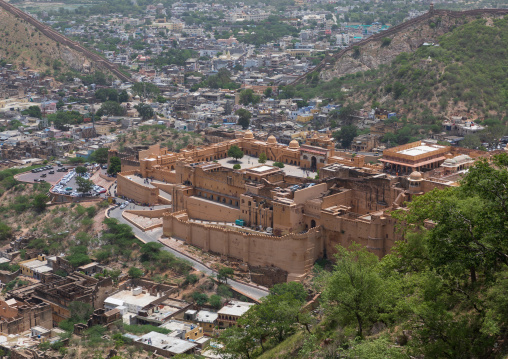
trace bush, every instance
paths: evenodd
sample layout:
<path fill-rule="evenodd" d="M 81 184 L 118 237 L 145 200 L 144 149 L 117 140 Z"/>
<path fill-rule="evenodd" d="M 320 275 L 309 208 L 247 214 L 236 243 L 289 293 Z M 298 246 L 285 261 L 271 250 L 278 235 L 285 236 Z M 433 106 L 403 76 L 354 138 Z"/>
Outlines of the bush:
<path fill-rule="evenodd" d="M 284 163 L 280 162 L 275 162 L 274 161 L 273 166 L 281 168 L 284 168 L 285 167 Z"/>
<path fill-rule="evenodd" d="M 235 164 L 233 167 L 233 169 L 237 170 L 241 169 L 241 165 L 239 164 Z"/>

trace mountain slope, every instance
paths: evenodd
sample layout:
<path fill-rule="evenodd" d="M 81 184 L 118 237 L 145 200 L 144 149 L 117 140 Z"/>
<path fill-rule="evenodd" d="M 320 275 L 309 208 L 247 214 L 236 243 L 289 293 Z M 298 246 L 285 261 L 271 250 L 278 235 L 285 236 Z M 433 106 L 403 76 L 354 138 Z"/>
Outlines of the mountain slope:
<path fill-rule="evenodd" d="M 403 52 L 395 56 L 389 65 L 379 64 L 383 61 L 368 53 L 381 52 L 381 46 L 369 48 L 361 47 L 357 63 L 361 71 L 346 70 L 346 64 L 357 60 L 340 59 L 331 69 L 324 69 L 319 76 L 312 74 L 304 83 L 288 88 L 288 92 L 307 99 L 318 95 L 340 101 L 349 102 L 361 102 L 365 107 L 371 105 L 389 108 L 421 124 L 438 124 L 443 116 L 460 115 L 482 119 L 503 120 L 507 113 L 508 85 L 507 77 L 508 73 L 508 18 L 487 17 L 475 20 L 459 19 L 466 24 L 458 26 L 448 24 L 450 31 L 433 39 L 440 46 L 420 46 L 413 53 Z M 418 31 L 425 32 L 427 25 L 419 30 L 415 29 L 397 35 L 386 48 L 397 46 L 391 57 L 402 47 L 400 39 L 407 38 L 406 45 L 416 38 Z M 372 57 L 378 60 L 377 68 L 365 71 L 367 60 Z M 332 77 L 340 72 L 349 74 L 341 77 Z M 336 90 L 347 88 L 347 92 Z"/>
<path fill-rule="evenodd" d="M 0 58 L 15 65 L 19 68 L 24 66 L 43 72 L 47 70 L 53 71 L 54 69 L 83 71 L 85 66 L 90 65 L 85 56 L 67 46 L 63 46 L 43 34 L 30 24 L 23 20 L 2 9 L 0 13 L 0 50 Z"/>

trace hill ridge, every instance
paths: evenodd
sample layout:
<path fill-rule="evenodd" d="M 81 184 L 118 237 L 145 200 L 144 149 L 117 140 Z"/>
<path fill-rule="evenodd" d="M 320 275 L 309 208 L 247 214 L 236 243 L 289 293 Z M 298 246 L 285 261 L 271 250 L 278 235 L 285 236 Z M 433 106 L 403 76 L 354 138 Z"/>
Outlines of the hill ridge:
<path fill-rule="evenodd" d="M 131 78 L 123 73 L 118 69 L 117 65 L 112 63 L 87 49 L 78 43 L 69 39 L 48 26 L 40 22 L 34 18 L 10 4 L 2 0 L 0 0 L 0 7 L 14 16 L 26 21 L 33 26 L 43 34 L 52 40 L 58 43 L 66 46 L 80 53 L 88 60 L 109 71 L 123 81 L 131 81 Z"/>
<path fill-rule="evenodd" d="M 392 37 L 398 34 L 412 26 L 419 24 L 436 16 L 446 16 L 450 18 L 459 18 L 467 16 L 484 15 L 508 15 L 508 9 L 478 9 L 461 11 L 449 10 L 436 10 L 431 7 L 429 12 L 397 25 L 389 29 L 373 35 L 357 43 L 353 44 L 330 56 L 325 57 L 316 67 L 300 76 L 288 85 L 293 86 L 299 84 L 310 75 L 314 73 L 319 72 L 324 69 L 328 69 L 334 66 L 327 66 L 331 61 L 335 63 L 349 52 L 353 51 L 356 47 L 360 48 L 374 41 L 382 41 L 382 39 Z"/>

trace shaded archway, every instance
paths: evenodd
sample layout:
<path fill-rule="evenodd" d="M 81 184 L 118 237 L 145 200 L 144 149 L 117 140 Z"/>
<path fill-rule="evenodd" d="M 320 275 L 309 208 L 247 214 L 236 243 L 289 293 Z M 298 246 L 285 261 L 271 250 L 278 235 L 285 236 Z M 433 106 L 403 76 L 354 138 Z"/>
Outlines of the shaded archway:
<path fill-rule="evenodd" d="M 311 170 L 314 171 L 316 170 L 317 164 L 317 160 L 315 156 L 312 156 L 311 161 Z"/>
<path fill-rule="evenodd" d="M 311 225 L 311 229 L 312 228 L 316 227 L 316 223 L 315 220 L 311 220 L 310 227 Z"/>

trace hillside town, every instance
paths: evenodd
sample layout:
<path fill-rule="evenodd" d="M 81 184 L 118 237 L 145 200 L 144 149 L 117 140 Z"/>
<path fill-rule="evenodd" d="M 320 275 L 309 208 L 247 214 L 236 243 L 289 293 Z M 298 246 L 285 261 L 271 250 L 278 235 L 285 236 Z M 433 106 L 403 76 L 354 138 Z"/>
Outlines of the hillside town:
<path fill-rule="evenodd" d="M 78 70 L 63 60 L 47 60 L 39 68 L 0 57 L 0 351 L 0 355 L 16 359 L 80 358 L 308 358 L 342 357 L 343 350 L 355 350 L 363 340 L 384 340 L 398 350 L 416 337 L 418 325 L 386 335 L 385 330 L 396 321 L 382 315 L 362 319 L 360 309 L 339 322 L 332 318 L 334 309 L 349 310 L 325 284 L 336 282 L 356 294 L 355 278 L 337 276 L 341 263 L 379 270 L 371 289 L 385 294 L 384 281 L 397 288 L 406 285 L 380 277 L 397 266 L 432 268 L 446 262 L 448 274 L 463 270 L 460 278 L 438 288 L 468 295 L 457 283 L 477 280 L 483 264 L 469 257 L 488 248 L 490 259 L 502 251 L 480 244 L 461 257 L 452 255 L 421 265 L 431 251 L 412 239 L 439 226 L 426 206 L 441 193 L 451 193 L 472 182 L 482 184 L 480 175 L 500 178 L 488 171 L 505 171 L 508 150 L 508 132 L 499 126 L 502 110 L 489 103 L 490 119 L 457 98 L 449 99 L 460 109 L 450 114 L 444 110 L 448 103 L 420 111 L 398 97 L 410 91 L 400 82 L 374 89 L 366 101 L 352 87 L 376 72 L 358 61 L 358 69 L 340 68 L 347 80 L 335 88 L 325 88 L 321 69 L 331 70 L 340 61 L 336 55 L 348 53 L 353 60 L 370 57 L 365 48 L 387 49 L 400 30 L 423 22 L 424 29 L 401 35 L 418 51 L 435 55 L 442 51 L 439 40 L 411 40 L 411 36 L 440 26 L 442 12 L 436 21 L 433 7 L 456 6 L 455 2 L 296 1 L 268 3 L 136 3 L 90 4 L 72 7 L 28 7 L 23 0 L 0 6 L 0 16 L 14 4 L 35 20 L 15 19 L 45 35 L 55 31 L 69 39 L 64 44 L 47 35 L 45 42 L 86 55 Z M 430 54 L 416 61 L 418 74 L 435 72 Z M 404 53 L 391 56 L 402 67 L 397 73 L 409 72 L 408 57 Z M 392 310 L 395 305 L 373 294 L 365 312 L 381 303 Z M 327 89 L 303 98 L 296 84 Z M 440 83 L 457 93 L 452 72 Z M 439 269 L 413 281 L 438 281 Z M 487 25 L 499 24 L 508 11 L 500 10 Z M 427 211 L 410 224 L 416 203 Z M 446 237 L 447 241 L 478 234 L 472 230 Z M 381 97 L 395 96 L 400 101 L 381 103 Z M 405 262 L 393 256 L 405 257 L 409 251 L 415 257 Z M 399 311 L 409 311 L 403 297 Z M 371 357 L 398 357 L 378 352 Z M 462 207 L 474 207 L 477 196 Z M 470 193 L 462 193 L 459 201 L 467 201 Z M 346 357 L 363 358 L 360 351 Z M 393 262 L 380 268 L 385 257 Z M 380 60 L 381 73 L 389 67 Z M 332 90 L 341 97 L 327 96 Z"/>

